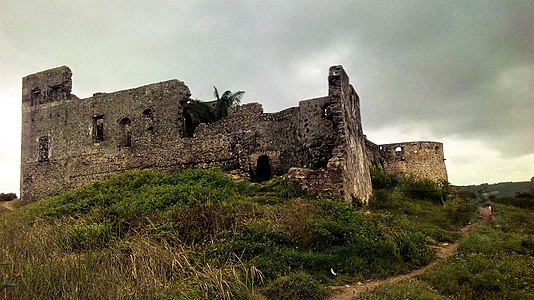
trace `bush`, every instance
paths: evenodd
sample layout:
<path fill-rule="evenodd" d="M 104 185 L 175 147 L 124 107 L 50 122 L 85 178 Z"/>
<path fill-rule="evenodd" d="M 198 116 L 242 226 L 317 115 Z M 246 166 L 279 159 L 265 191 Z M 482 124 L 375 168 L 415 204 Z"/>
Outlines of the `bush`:
<path fill-rule="evenodd" d="M 9 201 L 13 200 L 17 198 L 17 195 L 14 193 L 0 193 L 0 201 Z"/>
<path fill-rule="evenodd" d="M 325 295 L 325 291 L 313 277 L 303 272 L 297 272 L 299 273 L 294 273 L 284 276 L 278 278 L 270 284 L 265 291 L 265 295 L 270 299 L 275 300 L 306 300 L 323 299 Z"/>
<path fill-rule="evenodd" d="M 456 198 L 448 203 L 448 215 L 450 220 L 453 225 L 458 226 L 463 226 L 468 224 L 476 213 L 478 208 L 478 204 L 476 199 L 470 198 L 464 199 Z"/>
<path fill-rule="evenodd" d="M 449 259 L 445 265 L 440 265 L 435 272 L 423 275 L 423 280 L 433 285 L 441 294 L 456 299 L 532 299 L 532 289 L 534 286 L 533 274 L 534 266 L 534 262 L 531 257 L 511 253 L 507 255 L 501 255 L 499 256 L 474 253 L 470 254 L 459 254 Z"/>
<path fill-rule="evenodd" d="M 441 187 L 435 182 L 431 180 L 427 179 L 420 179 L 407 177 L 403 179 L 401 186 L 402 192 L 408 197 L 421 200 L 429 200 L 433 202 L 439 203 L 443 203 L 446 198 L 445 194 Z"/>
<path fill-rule="evenodd" d="M 370 170 L 371 179 L 372 183 L 372 186 L 374 190 L 385 189 L 390 189 L 395 187 L 399 183 L 399 179 L 397 175 L 391 174 L 386 173 L 383 169 L 377 166 L 372 166 Z"/>
<path fill-rule="evenodd" d="M 520 193 L 522 194 L 518 194 L 514 197 L 496 198 L 494 202 L 513 206 L 526 209 L 530 209 L 533 210 L 534 208 L 534 196 L 530 194 L 526 193 Z"/>
<path fill-rule="evenodd" d="M 373 190 L 373 194 L 369 200 L 369 204 L 370 208 L 375 209 L 392 209 L 401 208 L 402 204 L 393 192 L 392 190 L 386 189 L 379 189 L 377 190 Z"/>

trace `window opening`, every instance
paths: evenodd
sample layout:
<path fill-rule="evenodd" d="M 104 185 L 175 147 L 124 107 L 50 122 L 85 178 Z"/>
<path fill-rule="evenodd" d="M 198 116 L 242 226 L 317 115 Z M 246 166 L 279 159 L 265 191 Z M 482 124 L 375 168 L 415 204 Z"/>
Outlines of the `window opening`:
<path fill-rule="evenodd" d="M 29 105 L 33 106 L 36 105 L 40 103 L 41 90 L 38 88 L 34 88 L 31 92 L 31 104 Z"/>
<path fill-rule="evenodd" d="M 95 143 L 99 143 L 103 141 L 104 139 L 104 116 L 102 115 L 97 115 L 93 117 L 93 135 L 94 141 Z"/>
<path fill-rule="evenodd" d="M 43 136 L 38 138 L 38 161 L 41 162 L 45 162 L 49 161 L 49 137 L 47 136 Z"/>
<path fill-rule="evenodd" d="M 131 147 L 131 120 L 128 118 L 122 118 L 119 122 L 122 127 L 123 135 L 121 143 L 121 147 Z"/>
<path fill-rule="evenodd" d="M 143 115 L 144 115 L 146 119 L 146 123 L 145 130 L 151 133 L 153 133 L 154 129 L 154 118 L 153 114 L 154 110 L 152 108 L 148 108 L 143 111 Z"/>
<path fill-rule="evenodd" d="M 143 115 L 146 117 L 151 118 L 154 111 L 152 108 L 148 108 L 143 111 Z"/>
<path fill-rule="evenodd" d="M 183 117 L 184 123 L 184 137 L 194 137 L 194 132 L 196 128 L 196 127 L 191 118 L 188 114 L 184 114 L 184 119 Z"/>
<path fill-rule="evenodd" d="M 272 178 L 271 169 L 270 159 L 269 156 L 265 155 L 260 155 L 257 160 L 256 171 L 256 182 L 261 182 L 269 180 Z"/>
<path fill-rule="evenodd" d="M 61 98 L 61 84 L 59 85 L 50 86 L 48 90 L 48 97 L 47 102 L 49 101 L 53 101 L 60 100 Z"/>
<path fill-rule="evenodd" d="M 331 104 L 328 103 L 322 107 L 322 113 L 321 117 L 326 119 L 331 120 L 333 119 L 333 115 L 332 111 Z"/>

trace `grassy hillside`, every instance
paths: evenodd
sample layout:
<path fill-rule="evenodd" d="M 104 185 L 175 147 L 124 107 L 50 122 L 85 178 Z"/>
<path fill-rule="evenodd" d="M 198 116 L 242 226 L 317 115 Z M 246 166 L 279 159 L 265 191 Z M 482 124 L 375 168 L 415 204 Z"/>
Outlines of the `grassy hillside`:
<path fill-rule="evenodd" d="M 364 296 L 363 299 L 534 299 L 534 197 L 530 195 L 520 195 L 516 197 L 499 198 L 492 202 L 493 214 L 493 220 L 488 220 L 478 217 L 472 220 L 473 224 L 469 235 L 461 240 L 458 252 L 437 266 L 433 271 L 411 280 L 384 287 Z M 473 199 L 479 203 L 486 203 L 485 199 Z"/>
<path fill-rule="evenodd" d="M 461 199 L 446 195 L 448 191 L 428 182 L 393 179 L 381 174 L 374 176 L 377 191 L 370 204 L 372 212 L 362 211 L 339 201 L 305 193 L 279 177 L 262 184 L 231 180 L 223 171 L 190 169 L 173 174 L 145 171 L 127 173 L 109 180 L 21 207 L 13 211 L 0 211 L 0 295 L 7 299 L 265 299 L 322 299 L 328 290 L 325 286 L 404 273 L 428 264 L 434 257 L 434 251 L 428 246 L 445 241 L 453 241 L 459 237 L 457 229 L 470 221 L 476 209 L 476 199 Z"/>
<path fill-rule="evenodd" d="M 517 194 L 530 192 L 531 182 L 501 182 L 503 183 L 490 184 L 484 183 L 486 184 L 464 186 L 460 186 L 459 189 L 462 191 L 477 193 L 485 192 L 498 198 L 507 197 L 513 197 Z"/>

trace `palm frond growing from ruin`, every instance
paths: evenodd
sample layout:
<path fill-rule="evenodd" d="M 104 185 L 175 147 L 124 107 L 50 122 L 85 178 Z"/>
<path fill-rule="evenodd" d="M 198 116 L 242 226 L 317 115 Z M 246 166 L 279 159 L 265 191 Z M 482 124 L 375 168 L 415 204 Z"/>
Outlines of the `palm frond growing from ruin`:
<path fill-rule="evenodd" d="M 228 115 L 228 108 L 240 104 L 242 98 L 245 92 L 243 91 L 239 91 L 234 93 L 228 90 L 226 91 L 220 96 L 218 91 L 216 87 L 214 87 L 214 95 L 216 98 L 216 104 L 214 112 L 216 120 L 218 120 Z"/>

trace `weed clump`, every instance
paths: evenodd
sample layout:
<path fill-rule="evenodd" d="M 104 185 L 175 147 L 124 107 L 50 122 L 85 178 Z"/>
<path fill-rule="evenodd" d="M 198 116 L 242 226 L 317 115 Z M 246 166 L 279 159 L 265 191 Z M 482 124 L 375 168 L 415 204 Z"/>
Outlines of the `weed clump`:
<path fill-rule="evenodd" d="M 313 277 L 303 272 L 298 272 L 283 276 L 278 278 L 269 284 L 265 291 L 266 296 L 273 300 L 316 300 L 323 299 L 325 295 L 325 291 Z"/>

